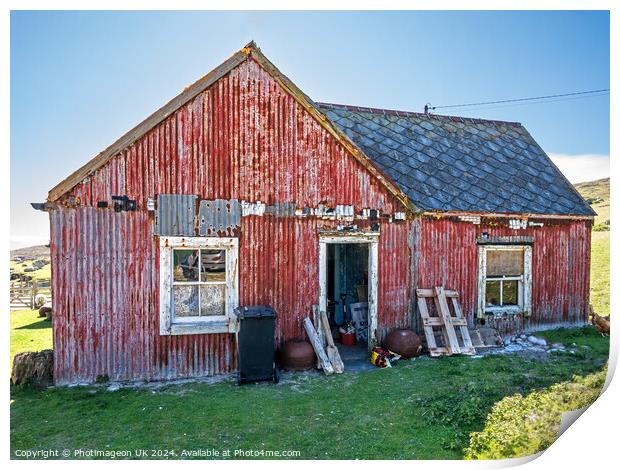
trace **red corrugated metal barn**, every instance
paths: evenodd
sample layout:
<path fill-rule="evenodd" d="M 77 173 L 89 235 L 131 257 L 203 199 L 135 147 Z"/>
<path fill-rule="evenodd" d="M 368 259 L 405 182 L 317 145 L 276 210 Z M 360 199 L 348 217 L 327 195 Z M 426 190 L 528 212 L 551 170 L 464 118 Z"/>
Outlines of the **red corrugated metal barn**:
<path fill-rule="evenodd" d="M 459 291 L 463 310 L 471 321 L 485 321 L 508 330 L 585 322 L 589 295 L 590 229 L 594 213 L 520 124 L 317 103 L 308 98 L 251 43 L 188 88 L 51 190 L 44 207 L 50 214 L 51 237 L 55 382 L 61 384 L 92 382 L 102 375 L 114 380 L 151 380 L 205 376 L 237 370 L 234 308 L 240 305 L 270 305 L 277 312 L 276 342 L 305 337 L 302 319 L 312 315 L 313 304 L 337 316 L 341 304 L 366 303 L 368 312 L 368 341 L 374 345 L 395 327 L 416 327 L 415 288 L 440 286 Z"/>

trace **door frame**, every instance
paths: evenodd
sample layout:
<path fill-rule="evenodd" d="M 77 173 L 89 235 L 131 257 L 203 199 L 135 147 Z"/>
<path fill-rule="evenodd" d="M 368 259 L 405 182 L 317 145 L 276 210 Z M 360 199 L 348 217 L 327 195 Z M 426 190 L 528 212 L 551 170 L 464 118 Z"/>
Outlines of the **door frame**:
<path fill-rule="evenodd" d="M 327 272 L 328 268 L 327 249 L 328 244 L 368 244 L 368 346 L 369 350 L 377 345 L 378 313 L 378 276 L 379 232 L 369 232 L 367 233 L 360 233 L 343 235 L 331 233 L 329 234 L 319 234 L 319 300 L 318 304 L 321 312 L 327 312 Z"/>

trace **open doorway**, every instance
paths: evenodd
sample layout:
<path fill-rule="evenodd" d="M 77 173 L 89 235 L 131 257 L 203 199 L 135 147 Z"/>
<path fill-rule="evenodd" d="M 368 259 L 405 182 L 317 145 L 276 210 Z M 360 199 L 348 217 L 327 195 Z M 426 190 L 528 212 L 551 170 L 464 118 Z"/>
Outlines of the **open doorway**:
<path fill-rule="evenodd" d="M 344 363 L 366 358 L 367 354 L 368 332 L 368 255 L 369 249 L 368 244 L 338 243 L 329 243 L 327 249 L 327 314 L 331 330 Z"/>
<path fill-rule="evenodd" d="M 368 350 L 376 345 L 377 315 L 377 280 L 378 236 L 365 235 L 333 236 L 320 238 L 320 264 L 319 275 L 320 293 L 319 308 L 327 314 L 329 325 L 344 362 L 355 361 L 361 358 L 366 361 Z"/>

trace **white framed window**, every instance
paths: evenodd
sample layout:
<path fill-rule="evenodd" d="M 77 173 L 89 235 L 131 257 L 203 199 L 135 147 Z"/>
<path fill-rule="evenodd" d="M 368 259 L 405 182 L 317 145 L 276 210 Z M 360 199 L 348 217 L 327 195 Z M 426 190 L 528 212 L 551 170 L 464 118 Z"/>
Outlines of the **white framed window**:
<path fill-rule="evenodd" d="M 479 250 L 478 303 L 478 315 L 508 313 L 523 313 L 527 315 L 531 314 L 531 245 L 480 245 Z"/>
<path fill-rule="evenodd" d="M 162 237 L 160 239 L 160 335 L 167 335 L 234 332 L 236 325 L 235 309 L 238 305 L 238 239 L 219 237 Z"/>

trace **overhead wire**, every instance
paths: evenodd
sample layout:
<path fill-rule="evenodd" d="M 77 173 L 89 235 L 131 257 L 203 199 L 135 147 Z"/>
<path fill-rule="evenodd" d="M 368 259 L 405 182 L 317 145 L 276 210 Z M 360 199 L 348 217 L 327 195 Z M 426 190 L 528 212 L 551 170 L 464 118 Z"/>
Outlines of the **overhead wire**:
<path fill-rule="evenodd" d="M 519 104 L 529 104 L 546 103 L 594 97 L 609 94 L 610 90 L 608 89 L 598 89 L 596 90 L 591 90 L 567 93 L 556 94 L 522 98 L 516 98 L 490 101 L 448 105 L 434 106 L 428 106 L 429 111 L 430 110 L 456 108 L 475 107 L 494 105 L 506 105 L 504 107 L 513 106 Z M 481 109 L 496 109 L 494 108 L 478 108 Z"/>

